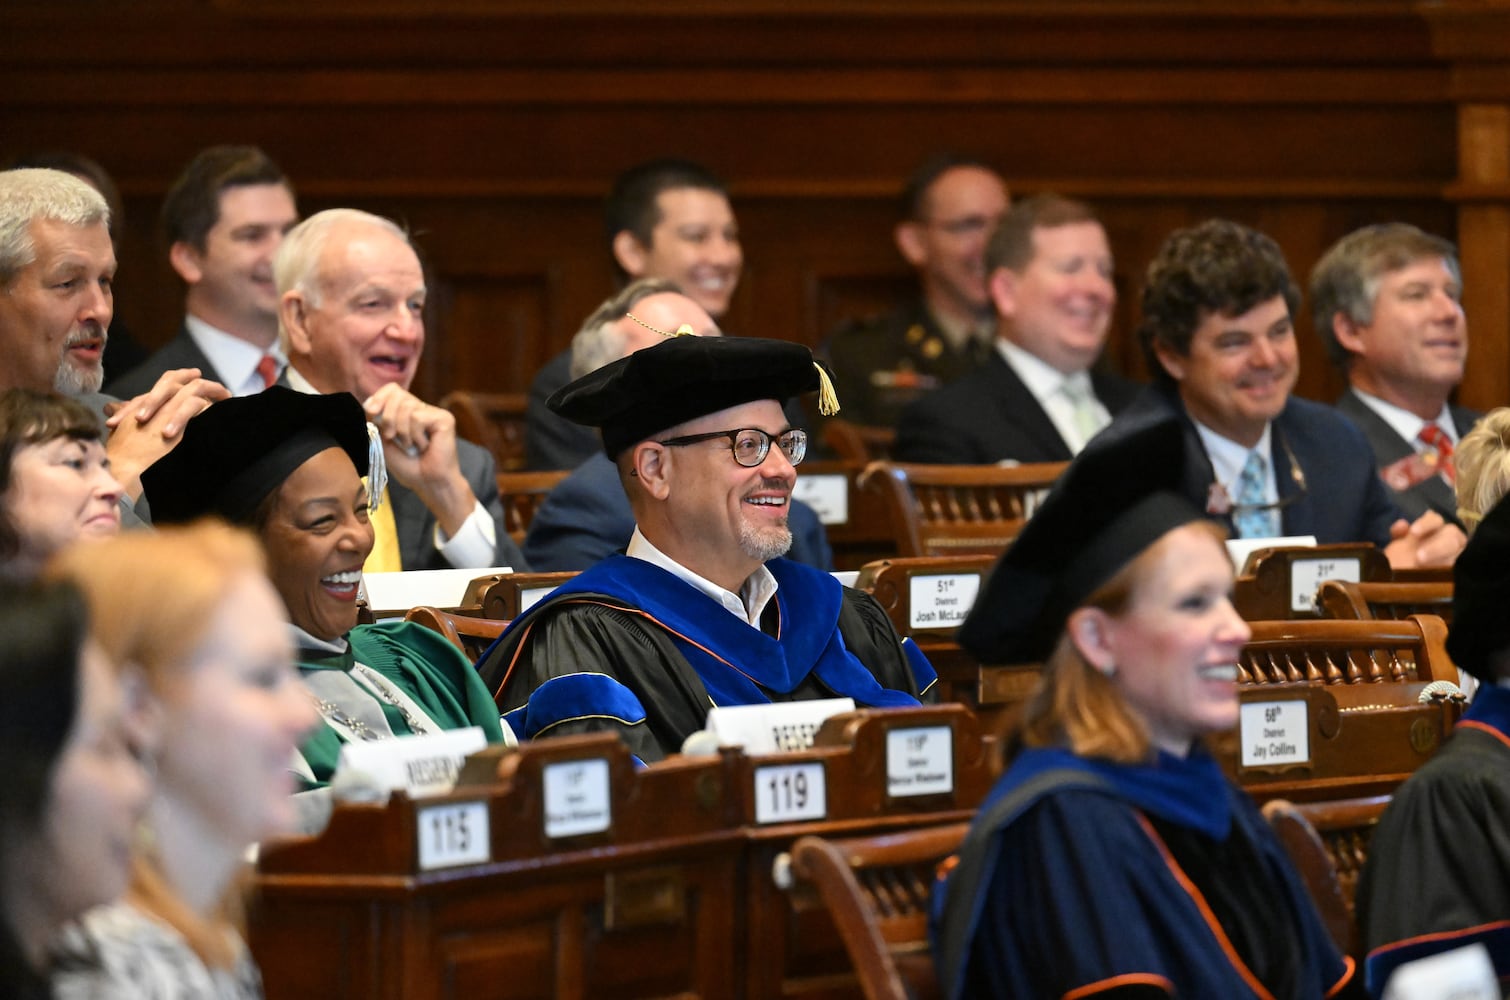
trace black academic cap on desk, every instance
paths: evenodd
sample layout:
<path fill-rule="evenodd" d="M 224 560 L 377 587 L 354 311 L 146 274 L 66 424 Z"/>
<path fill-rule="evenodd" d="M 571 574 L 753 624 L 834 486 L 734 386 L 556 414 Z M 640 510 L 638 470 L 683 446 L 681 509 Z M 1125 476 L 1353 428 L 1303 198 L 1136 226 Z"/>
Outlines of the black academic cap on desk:
<path fill-rule="evenodd" d="M 579 424 L 601 428 L 607 455 L 615 457 L 628 447 L 692 419 L 752 401 L 773 399 L 783 403 L 796 395 L 820 389 L 820 376 L 809 348 L 790 342 L 748 337 L 705 337 L 677 335 L 595 370 L 556 391 L 546 403 L 553 411 Z"/>
<path fill-rule="evenodd" d="M 993 570 L 957 637 L 960 645 L 984 663 L 1029 663 L 1044 661 L 1056 646 L 1068 615 L 1152 543 L 1171 530 L 1205 516 L 1179 492 L 1184 465 L 1183 431 L 1178 420 L 1172 417 L 1109 439 L 1104 435 L 1093 440 L 1068 467 Z"/>
<path fill-rule="evenodd" d="M 307 394 L 276 385 L 257 394 L 218 401 L 188 422 L 177 446 L 142 473 L 143 488 L 154 523 L 182 523 L 213 514 L 235 523 L 246 523 L 258 505 L 308 459 L 332 446 L 347 452 L 360 476 L 368 474 L 369 442 L 366 417 L 361 405 L 349 392 L 326 395 Z"/>

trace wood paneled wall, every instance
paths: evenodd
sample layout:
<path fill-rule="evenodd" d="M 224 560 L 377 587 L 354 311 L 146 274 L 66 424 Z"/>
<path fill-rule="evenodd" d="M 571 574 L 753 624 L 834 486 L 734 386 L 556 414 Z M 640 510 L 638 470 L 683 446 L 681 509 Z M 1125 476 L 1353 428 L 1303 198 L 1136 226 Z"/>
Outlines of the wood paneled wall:
<path fill-rule="evenodd" d="M 1139 375 L 1143 365 L 1130 338 L 1142 268 L 1169 230 L 1220 213 L 1261 227 L 1280 241 L 1301 280 L 1328 243 L 1361 223 L 1400 218 L 1462 241 L 1476 360 L 1462 397 L 1478 407 L 1510 402 L 1510 270 L 1510 16 L 1492 2 L 1387 0 L 1196 2 L 985 0 L 665 0 L 622 4 L 593 0 L 143 0 L 129 4 L 8 0 L 0 11 L 0 158 L 34 148 L 71 148 L 97 158 L 118 177 L 128 201 L 118 313 L 145 341 L 162 342 L 177 326 L 181 295 L 155 236 L 154 216 L 168 182 L 199 147 L 229 141 L 262 144 L 295 179 L 304 212 L 346 203 L 400 218 L 414 228 L 436 285 L 420 392 L 433 399 L 451 387 L 519 391 L 612 286 L 599 209 L 612 176 L 651 156 L 683 155 L 704 161 L 730 179 L 748 266 L 726 327 L 814 344 L 843 315 L 878 308 L 911 286 L 890 242 L 894 193 L 925 153 L 962 148 L 997 162 L 1017 193 L 1051 189 L 1089 199 L 1103 211 L 1118 260 L 1119 311 L 1109 355 L 1112 366 Z M 1303 319 L 1302 395 L 1329 399 L 1340 387 Z"/>

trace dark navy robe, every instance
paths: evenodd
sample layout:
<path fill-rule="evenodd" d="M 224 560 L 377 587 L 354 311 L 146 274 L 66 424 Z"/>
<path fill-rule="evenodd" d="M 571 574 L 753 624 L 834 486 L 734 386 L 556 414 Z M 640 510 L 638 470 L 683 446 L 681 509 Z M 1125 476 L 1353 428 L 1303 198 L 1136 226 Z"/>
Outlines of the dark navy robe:
<path fill-rule="evenodd" d="M 1228 782 L 1212 758 L 1198 748 L 1185 760 L 1161 753 L 1148 765 L 1128 766 L 1077 757 L 1064 749 L 1034 749 L 1019 754 L 982 807 L 981 818 L 1019 789 L 1037 785 L 987 828 L 973 830 L 953 875 L 936 888 L 935 950 L 945 997 L 1041 997 L 1322 998 L 1354 988 L 1352 962 L 1338 954 L 1281 846 L 1247 796 Z"/>

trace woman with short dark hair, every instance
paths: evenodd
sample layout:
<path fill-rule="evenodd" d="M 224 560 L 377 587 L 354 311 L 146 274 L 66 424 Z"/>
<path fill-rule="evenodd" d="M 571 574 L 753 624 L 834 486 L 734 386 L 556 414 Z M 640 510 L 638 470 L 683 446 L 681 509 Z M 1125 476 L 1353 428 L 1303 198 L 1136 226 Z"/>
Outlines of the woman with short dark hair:
<path fill-rule="evenodd" d="M 99 422 L 85 405 L 59 394 L 18 388 L 0 392 L 0 576 L 24 579 L 33 576 L 47 558 L 76 539 L 106 537 L 120 530 L 119 500 L 123 489 L 110 473 Z"/>

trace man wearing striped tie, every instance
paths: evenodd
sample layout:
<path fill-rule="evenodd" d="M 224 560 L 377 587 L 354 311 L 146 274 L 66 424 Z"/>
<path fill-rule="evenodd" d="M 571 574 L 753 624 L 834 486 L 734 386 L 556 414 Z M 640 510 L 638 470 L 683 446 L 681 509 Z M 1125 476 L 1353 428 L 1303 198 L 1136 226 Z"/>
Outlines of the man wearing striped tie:
<path fill-rule="evenodd" d="M 364 568 L 369 572 L 507 566 L 519 571 L 529 568 L 504 527 L 494 459 L 480 447 L 457 439 L 454 417 L 444 409 L 423 402 L 409 391 L 424 347 L 425 277 L 406 233 L 388 219 L 350 209 L 332 209 L 314 215 L 290 231 L 274 260 L 273 269 L 279 297 L 280 338 L 289 363 L 285 378 L 291 387 L 306 392 L 350 392 L 360 401 L 381 438 L 390 480 L 376 497 L 372 520 L 377 543 Z"/>
<path fill-rule="evenodd" d="M 1240 537 L 1313 536 L 1320 543 L 1371 542 L 1381 547 L 1395 567 L 1450 564 L 1466 542 L 1462 531 L 1431 510 L 1412 521 L 1406 519 L 1377 474 L 1372 451 L 1362 432 L 1333 409 L 1292 395 L 1300 367 L 1292 318 L 1300 297 L 1278 245 L 1263 233 L 1227 220 L 1212 220 L 1171 234 L 1147 268 L 1138 338 L 1156 382 L 1104 432 L 1109 441 L 1174 413 L 1185 421 L 1187 454 L 1185 492 Z"/>
<path fill-rule="evenodd" d="M 1454 245 L 1402 222 L 1364 227 L 1340 239 L 1320 260 L 1311 274 L 1311 301 L 1314 325 L 1332 360 L 1344 370 L 1350 384 L 1335 406 L 1363 430 L 1375 452 L 1381 476 L 1408 517 L 1418 517 L 1430 509 L 1458 525 L 1453 451 L 1482 414 L 1453 404 L 1449 398 L 1464 376 L 1469 338 L 1461 300 L 1462 280 Z"/>

